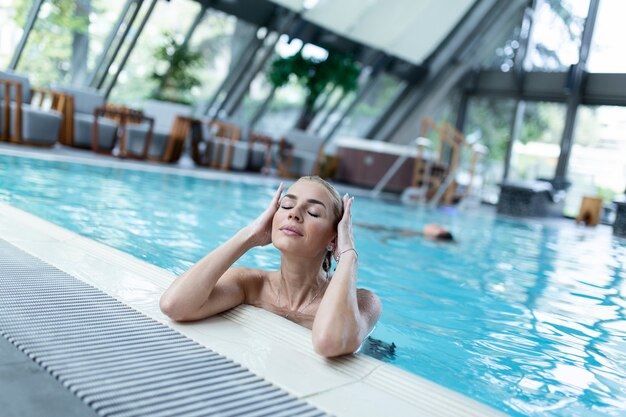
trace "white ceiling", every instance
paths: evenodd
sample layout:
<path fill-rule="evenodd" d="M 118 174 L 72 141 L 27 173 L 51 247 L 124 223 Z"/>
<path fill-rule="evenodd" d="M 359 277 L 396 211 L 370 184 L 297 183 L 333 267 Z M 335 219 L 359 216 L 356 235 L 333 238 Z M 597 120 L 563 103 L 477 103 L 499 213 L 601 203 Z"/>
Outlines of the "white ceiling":
<path fill-rule="evenodd" d="M 271 0 L 294 11 L 300 11 L 304 19 L 350 39 L 373 47 L 418 65 L 422 63 L 437 47 L 471 7 L 475 0 L 319 0 L 313 8 L 306 10 L 303 5 L 311 0 Z"/>

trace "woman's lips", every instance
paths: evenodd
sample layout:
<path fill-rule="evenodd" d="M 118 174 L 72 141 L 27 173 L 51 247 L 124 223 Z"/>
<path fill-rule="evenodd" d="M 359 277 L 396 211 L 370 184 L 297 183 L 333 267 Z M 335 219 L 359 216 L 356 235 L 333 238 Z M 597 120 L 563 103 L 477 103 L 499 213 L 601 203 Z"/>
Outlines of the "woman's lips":
<path fill-rule="evenodd" d="M 302 236 L 302 233 L 297 229 L 293 227 L 289 226 L 284 226 L 279 229 L 288 236 Z"/>

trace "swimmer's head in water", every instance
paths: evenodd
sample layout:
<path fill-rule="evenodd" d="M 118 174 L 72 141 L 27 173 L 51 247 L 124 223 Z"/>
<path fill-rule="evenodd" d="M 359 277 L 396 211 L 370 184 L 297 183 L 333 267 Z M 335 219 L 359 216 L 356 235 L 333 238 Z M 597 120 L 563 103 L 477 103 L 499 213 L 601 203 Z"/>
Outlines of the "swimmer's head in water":
<path fill-rule="evenodd" d="M 450 241 L 448 242 L 454 241 L 454 237 L 453 236 L 450 232 L 447 231 L 445 232 L 440 233 L 434 237 L 438 240 L 443 241 Z"/>

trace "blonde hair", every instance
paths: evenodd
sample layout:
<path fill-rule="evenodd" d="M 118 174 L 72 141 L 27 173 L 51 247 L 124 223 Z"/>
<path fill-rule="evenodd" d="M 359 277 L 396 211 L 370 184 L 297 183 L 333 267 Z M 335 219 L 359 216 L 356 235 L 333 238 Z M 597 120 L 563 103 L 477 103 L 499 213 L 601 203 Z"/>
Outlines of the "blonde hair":
<path fill-rule="evenodd" d="M 335 187 L 320 177 L 318 176 L 303 176 L 298 179 L 298 181 L 304 180 L 314 182 L 324 187 L 329 193 L 331 197 L 332 209 L 334 216 L 333 228 L 336 230 L 339 222 L 343 215 L 343 202 L 341 197 Z M 332 251 L 327 251 L 322 266 L 323 270 L 327 272 L 330 270 L 332 261 Z"/>

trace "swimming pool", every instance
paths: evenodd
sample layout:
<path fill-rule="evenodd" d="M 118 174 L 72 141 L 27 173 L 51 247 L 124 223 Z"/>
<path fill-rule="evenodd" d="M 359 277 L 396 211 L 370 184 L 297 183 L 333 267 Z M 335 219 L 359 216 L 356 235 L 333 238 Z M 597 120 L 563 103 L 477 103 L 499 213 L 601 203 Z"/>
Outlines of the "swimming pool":
<path fill-rule="evenodd" d="M 384 301 L 384 312 L 374 337 L 397 345 L 395 355 L 384 360 L 514 415 L 589 416 L 626 414 L 626 336 L 624 266 L 626 243 L 611 237 L 608 231 L 519 222 L 484 213 L 457 215 L 420 211 L 357 196 L 354 207 L 355 222 L 413 228 L 432 221 L 448 224 L 460 243 L 448 246 L 416 238 L 399 238 L 360 227 L 355 230 L 360 257 L 360 285 L 376 291 Z M 264 208 L 274 192 L 274 187 L 164 174 L 0 155 L 0 200 L 177 273 L 181 271 L 248 222 Z M 271 246 L 248 253 L 239 263 L 266 268 L 277 268 L 279 255 Z"/>

